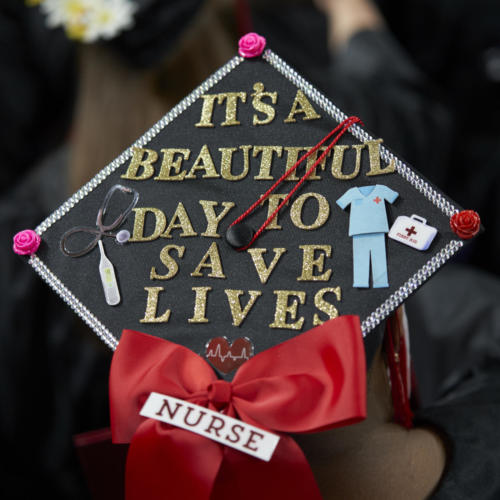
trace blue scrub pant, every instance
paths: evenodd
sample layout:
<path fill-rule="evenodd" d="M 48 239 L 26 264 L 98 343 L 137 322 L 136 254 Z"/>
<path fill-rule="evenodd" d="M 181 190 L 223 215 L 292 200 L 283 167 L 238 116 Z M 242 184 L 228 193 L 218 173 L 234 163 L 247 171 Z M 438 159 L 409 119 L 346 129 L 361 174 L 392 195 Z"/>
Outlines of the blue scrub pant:
<path fill-rule="evenodd" d="M 370 260 L 371 262 L 373 288 L 377 288 L 388 287 L 387 265 L 385 239 L 385 233 L 371 233 L 365 234 L 353 235 L 353 287 L 358 288 L 369 288 L 369 282 Z"/>

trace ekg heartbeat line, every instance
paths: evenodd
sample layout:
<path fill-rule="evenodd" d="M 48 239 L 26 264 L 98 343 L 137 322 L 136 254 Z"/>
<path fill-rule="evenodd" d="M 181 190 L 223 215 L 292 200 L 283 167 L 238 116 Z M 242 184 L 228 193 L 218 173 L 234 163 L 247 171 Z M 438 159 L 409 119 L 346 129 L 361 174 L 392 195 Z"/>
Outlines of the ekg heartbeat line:
<path fill-rule="evenodd" d="M 205 357 L 210 358 L 219 358 L 223 363 L 227 358 L 231 358 L 233 360 L 244 359 L 249 361 L 250 357 L 247 353 L 247 349 L 243 348 L 240 355 L 233 355 L 229 349 L 226 355 L 221 354 L 221 346 L 217 344 L 215 351 L 209 350 Z"/>

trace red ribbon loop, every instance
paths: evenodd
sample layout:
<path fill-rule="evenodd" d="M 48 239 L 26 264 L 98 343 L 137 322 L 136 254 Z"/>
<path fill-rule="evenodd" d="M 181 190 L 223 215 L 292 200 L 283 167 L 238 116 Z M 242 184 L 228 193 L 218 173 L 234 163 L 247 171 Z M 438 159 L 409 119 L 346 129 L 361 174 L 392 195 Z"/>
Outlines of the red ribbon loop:
<path fill-rule="evenodd" d="M 341 316 L 256 355 L 238 369 L 232 382 L 218 380 L 210 365 L 196 354 L 183 346 L 138 332 L 125 329 L 113 358 L 110 376 L 110 407 L 113 442 L 118 443 L 131 442 L 127 459 L 126 488 L 127 500 L 176 498 L 217 499 L 253 499 L 264 494 L 292 500 L 321 498 L 310 468 L 301 450 L 291 437 L 283 434 L 270 462 L 265 462 L 200 436 L 138 415 L 150 392 L 158 392 L 209 408 L 272 432 L 285 433 L 316 432 L 357 422 L 366 417 L 366 371 L 364 350 L 359 320 L 357 316 Z"/>

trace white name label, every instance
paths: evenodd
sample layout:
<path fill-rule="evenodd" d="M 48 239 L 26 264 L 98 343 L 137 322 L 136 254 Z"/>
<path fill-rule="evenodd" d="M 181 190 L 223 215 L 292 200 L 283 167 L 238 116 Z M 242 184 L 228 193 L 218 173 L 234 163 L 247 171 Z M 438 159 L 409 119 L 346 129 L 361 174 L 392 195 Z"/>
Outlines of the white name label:
<path fill-rule="evenodd" d="M 212 410 L 173 397 L 152 392 L 145 403 L 140 412 L 142 416 L 158 420 L 200 435 L 258 458 L 266 461 L 270 460 L 278 443 L 280 438 L 276 435 L 254 426 Z"/>

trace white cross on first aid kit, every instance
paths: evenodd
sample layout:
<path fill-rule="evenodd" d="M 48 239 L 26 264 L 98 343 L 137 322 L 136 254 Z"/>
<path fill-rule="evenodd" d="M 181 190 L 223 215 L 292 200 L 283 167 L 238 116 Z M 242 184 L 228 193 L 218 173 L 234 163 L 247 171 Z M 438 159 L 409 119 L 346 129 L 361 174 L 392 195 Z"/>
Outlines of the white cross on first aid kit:
<path fill-rule="evenodd" d="M 428 225 L 426 219 L 414 214 L 410 217 L 406 216 L 398 216 L 391 228 L 388 235 L 391 239 L 395 240 L 419 250 L 426 250 L 428 249 L 437 233 L 437 229 Z"/>

